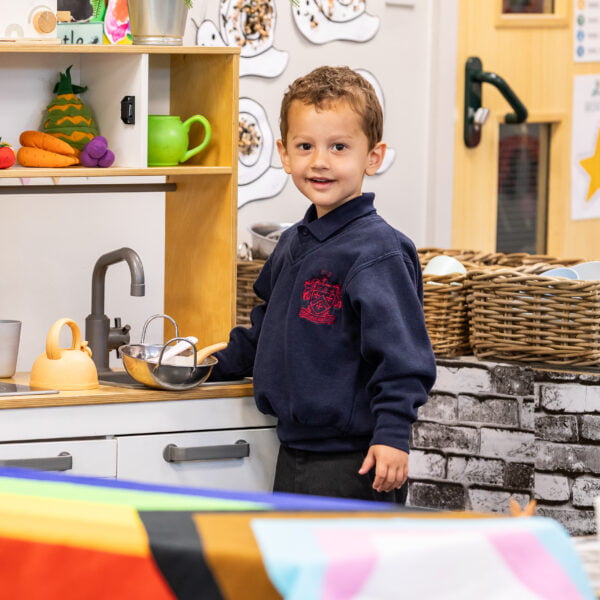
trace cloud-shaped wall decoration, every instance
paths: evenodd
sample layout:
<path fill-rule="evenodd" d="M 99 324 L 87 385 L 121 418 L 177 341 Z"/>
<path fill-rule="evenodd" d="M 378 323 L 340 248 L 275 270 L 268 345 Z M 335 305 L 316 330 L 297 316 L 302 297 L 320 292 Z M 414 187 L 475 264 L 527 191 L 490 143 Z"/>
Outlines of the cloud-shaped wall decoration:
<path fill-rule="evenodd" d="M 379 26 L 379 18 L 366 13 L 366 0 L 300 0 L 299 5 L 291 7 L 295 23 L 306 39 L 315 44 L 321 44 L 337 40 L 360 42 L 365 42 L 371 39 L 377 31 Z"/>

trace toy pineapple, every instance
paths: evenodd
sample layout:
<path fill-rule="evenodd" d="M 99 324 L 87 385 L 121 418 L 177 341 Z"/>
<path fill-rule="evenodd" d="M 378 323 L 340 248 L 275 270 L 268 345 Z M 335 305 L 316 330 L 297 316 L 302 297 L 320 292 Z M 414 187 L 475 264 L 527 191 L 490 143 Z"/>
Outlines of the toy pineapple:
<path fill-rule="evenodd" d="M 57 95 L 47 107 L 43 122 L 43 131 L 63 140 L 80 151 L 83 146 L 99 134 L 91 108 L 82 102 L 77 95 L 87 90 L 88 88 L 72 84 L 70 72 L 72 65 L 67 68 L 65 73 L 60 73 L 60 78 L 53 91 Z"/>

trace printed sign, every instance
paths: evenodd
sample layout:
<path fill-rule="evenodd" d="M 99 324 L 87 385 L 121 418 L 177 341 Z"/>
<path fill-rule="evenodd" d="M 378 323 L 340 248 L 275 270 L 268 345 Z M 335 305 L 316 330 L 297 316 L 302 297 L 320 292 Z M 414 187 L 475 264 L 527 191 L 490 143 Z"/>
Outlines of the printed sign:
<path fill-rule="evenodd" d="M 575 62 L 593 62 L 600 61 L 600 0 L 574 0 L 574 58 Z"/>
<path fill-rule="evenodd" d="M 59 23 L 57 29 L 57 34 L 62 44 L 103 44 L 103 32 L 104 30 L 103 23 Z"/>
<path fill-rule="evenodd" d="M 596 75 L 583 75 L 575 77 L 574 82 L 571 157 L 571 216 L 574 220 L 594 218 L 600 217 L 600 74 Z"/>

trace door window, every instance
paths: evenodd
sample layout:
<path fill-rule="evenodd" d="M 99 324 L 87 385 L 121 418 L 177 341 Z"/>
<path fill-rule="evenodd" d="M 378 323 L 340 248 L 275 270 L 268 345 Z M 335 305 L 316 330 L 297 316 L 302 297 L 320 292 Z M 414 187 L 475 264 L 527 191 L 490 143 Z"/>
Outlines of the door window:
<path fill-rule="evenodd" d="M 505 14 L 523 13 L 534 14 L 549 14 L 554 13 L 554 0 L 503 0 L 502 11 Z"/>
<path fill-rule="evenodd" d="M 549 124 L 526 123 L 517 125 L 502 124 L 500 128 L 496 246 L 498 252 L 525 252 L 533 254 L 546 253 L 546 232 L 548 191 Z"/>

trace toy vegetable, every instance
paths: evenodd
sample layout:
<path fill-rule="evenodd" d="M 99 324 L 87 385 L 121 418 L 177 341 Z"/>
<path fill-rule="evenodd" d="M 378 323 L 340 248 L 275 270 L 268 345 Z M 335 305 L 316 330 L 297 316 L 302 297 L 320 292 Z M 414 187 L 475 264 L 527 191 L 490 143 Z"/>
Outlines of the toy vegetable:
<path fill-rule="evenodd" d="M 0 169 L 5 169 L 11 167 L 15 163 L 16 159 L 15 153 L 12 147 L 7 143 L 2 143 L 0 137 Z"/>
<path fill-rule="evenodd" d="M 63 140 L 75 148 L 79 150 L 99 133 L 91 108 L 82 102 L 76 94 L 85 92 L 88 88 L 72 84 L 70 72 L 72 65 L 67 68 L 65 73 L 60 73 L 60 79 L 53 91 L 57 94 L 55 98 L 47 107 L 43 123 L 43 128 L 45 132 Z"/>
<path fill-rule="evenodd" d="M 105 137 L 101 136 L 97 136 L 85 145 L 81 153 L 80 160 L 82 165 L 88 167 L 108 167 L 113 164 L 115 157 L 114 153 L 108 149 L 108 143 Z"/>
<path fill-rule="evenodd" d="M 61 167 L 65 167 L 78 164 L 79 160 L 78 156 L 79 152 L 69 144 L 51 135 L 38 131 L 26 131 L 21 134 L 20 139 L 21 147 L 17 153 L 17 157 L 21 165 L 27 167 L 48 167 L 52 168 Z"/>

